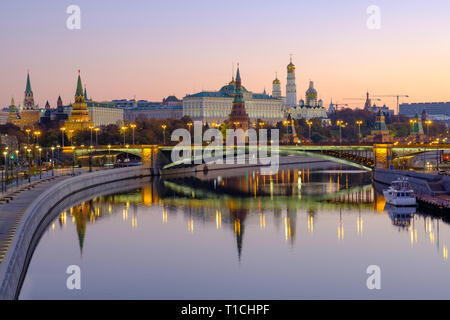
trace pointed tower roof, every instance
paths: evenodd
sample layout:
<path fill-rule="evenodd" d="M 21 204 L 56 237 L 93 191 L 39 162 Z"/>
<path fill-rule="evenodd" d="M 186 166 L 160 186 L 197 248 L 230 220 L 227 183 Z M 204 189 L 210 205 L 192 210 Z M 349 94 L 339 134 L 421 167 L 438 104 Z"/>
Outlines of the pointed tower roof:
<path fill-rule="evenodd" d="M 13 98 L 12 96 L 11 101 L 11 106 L 15 106 L 14 96 Z"/>
<path fill-rule="evenodd" d="M 84 91 L 84 96 L 85 100 L 88 100 L 87 95 L 87 91 L 86 86 L 85 84 Z"/>
<path fill-rule="evenodd" d="M 50 105 L 48 99 L 45 106 L 45 109 L 50 109 Z"/>
<path fill-rule="evenodd" d="M 75 97 L 82 97 L 84 95 L 83 90 L 81 78 L 80 74 L 80 70 L 79 69 L 78 74 L 77 88 L 76 90 Z"/>
<path fill-rule="evenodd" d="M 27 73 L 27 77 L 26 90 L 25 92 L 32 92 L 30 78 L 29 73 Z"/>

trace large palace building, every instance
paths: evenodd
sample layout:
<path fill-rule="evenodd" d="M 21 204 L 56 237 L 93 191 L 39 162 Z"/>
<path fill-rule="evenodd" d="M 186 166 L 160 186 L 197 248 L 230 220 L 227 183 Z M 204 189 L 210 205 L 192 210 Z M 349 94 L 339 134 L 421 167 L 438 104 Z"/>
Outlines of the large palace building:
<path fill-rule="evenodd" d="M 236 90 L 236 82 L 233 77 L 231 82 L 224 86 L 218 91 L 203 91 L 195 94 L 189 95 L 183 98 L 183 116 L 188 116 L 195 120 L 209 123 L 210 124 L 220 124 L 227 120 L 232 110 L 232 106 Z M 262 93 L 252 93 L 242 86 L 242 95 L 246 110 L 251 122 L 255 122 L 259 120 L 269 123 L 275 123 L 284 119 L 284 115 L 282 109 L 283 103 L 280 97 L 269 96 L 265 91 Z"/>
<path fill-rule="evenodd" d="M 80 74 L 79 72 L 78 77 L 77 87 L 75 95 L 75 102 L 72 106 L 72 109 L 67 121 L 65 123 L 66 133 L 69 139 L 70 139 L 75 132 L 82 130 L 86 130 L 94 126 L 94 122 L 91 121 L 88 111 L 87 102 L 86 104 Z"/>

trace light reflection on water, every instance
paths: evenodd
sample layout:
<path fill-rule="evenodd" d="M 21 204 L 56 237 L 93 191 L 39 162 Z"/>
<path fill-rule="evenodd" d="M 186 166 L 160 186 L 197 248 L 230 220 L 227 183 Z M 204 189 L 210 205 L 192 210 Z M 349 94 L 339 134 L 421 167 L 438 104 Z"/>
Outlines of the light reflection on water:
<path fill-rule="evenodd" d="M 97 299 L 239 299 L 370 298 L 448 298 L 446 287 L 441 284 L 448 281 L 448 245 L 450 238 L 450 226 L 442 220 L 388 207 L 372 186 L 370 173 L 348 169 L 323 168 L 316 170 L 305 168 L 289 168 L 271 176 L 260 176 L 257 170 L 235 176 L 231 173 L 210 173 L 203 177 L 153 182 L 138 190 L 94 199 L 75 206 L 61 213 L 41 239 L 32 259 L 21 293 L 21 299 Z M 366 268 L 374 263 L 382 269 L 382 290 L 374 292 L 366 288 Z M 82 268 L 82 290 L 66 290 L 66 267 L 76 264 Z"/>

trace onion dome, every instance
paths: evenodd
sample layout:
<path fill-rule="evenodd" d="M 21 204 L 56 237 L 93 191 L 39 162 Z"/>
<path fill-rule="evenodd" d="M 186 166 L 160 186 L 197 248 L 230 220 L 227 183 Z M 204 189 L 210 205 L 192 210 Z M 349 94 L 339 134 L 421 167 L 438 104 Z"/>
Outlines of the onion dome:
<path fill-rule="evenodd" d="M 274 86 L 276 84 L 278 84 L 278 85 L 282 83 L 280 81 L 277 77 L 273 82 Z"/>
<path fill-rule="evenodd" d="M 306 92 L 307 97 L 313 98 L 317 97 L 317 92 L 314 88 L 314 84 L 313 81 L 310 81 L 310 84 L 308 90 Z"/>

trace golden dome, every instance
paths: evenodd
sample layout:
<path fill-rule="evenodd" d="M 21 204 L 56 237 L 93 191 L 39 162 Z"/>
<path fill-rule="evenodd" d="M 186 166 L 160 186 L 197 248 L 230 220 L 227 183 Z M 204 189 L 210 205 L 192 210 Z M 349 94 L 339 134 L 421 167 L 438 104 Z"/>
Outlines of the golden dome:
<path fill-rule="evenodd" d="M 281 84 L 280 80 L 277 78 L 273 81 L 273 84 Z"/>
<path fill-rule="evenodd" d="M 291 61 L 290 63 L 287 67 L 288 72 L 295 72 L 295 66 Z"/>

